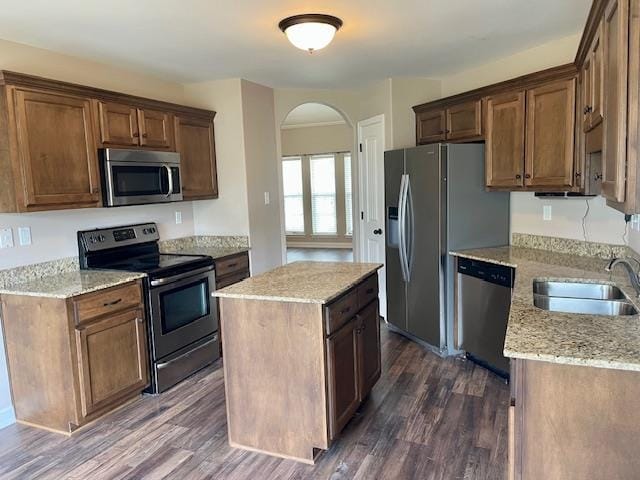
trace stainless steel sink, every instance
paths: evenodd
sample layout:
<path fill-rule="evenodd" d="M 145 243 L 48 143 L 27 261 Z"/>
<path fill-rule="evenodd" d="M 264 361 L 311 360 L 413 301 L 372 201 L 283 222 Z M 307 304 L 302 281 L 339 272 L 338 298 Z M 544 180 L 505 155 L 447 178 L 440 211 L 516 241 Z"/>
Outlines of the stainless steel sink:
<path fill-rule="evenodd" d="M 581 314 L 620 316 L 638 315 L 638 311 L 619 288 L 613 285 L 593 283 L 540 281 L 533 281 L 534 305 L 539 308 L 550 311 Z"/>
<path fill-rule="evenodd" d="M 623 292 L 617 287 L 613 285 L 592 283 L 566 282 L 540 281 L 534 281 L 533 288 L 533 293 L 551 297 L 560 297 L 584 299 L 609 300 L 621 300 L 626 298 Z"/>
<path fill-rule="evenodd" d="M 637 315 L 638 312 L 634 305 L 627 301 L 613 300 L 600 300 L 576 298 L 556 297 L 534 294 L 534 305 L 539 308 L 550 311 L 581 314 L 601 315 L 624 316 Z"/>

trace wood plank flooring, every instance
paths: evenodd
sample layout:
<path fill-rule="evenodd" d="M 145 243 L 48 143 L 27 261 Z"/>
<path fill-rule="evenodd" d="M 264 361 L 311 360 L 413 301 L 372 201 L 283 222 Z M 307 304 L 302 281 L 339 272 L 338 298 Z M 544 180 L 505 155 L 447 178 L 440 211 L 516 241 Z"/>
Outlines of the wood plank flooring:
<path fill-rule="evenodd" d="M 24 426 L 12 425 L 0 431 L 0 479 L 169 479 L 192 480 L 215 479 L 368 479 L 500 480 L 506 476 L 508 386 L 485 370 L 461 359 L 442 359 L 382 326 L 383 356 L 382 377 L 367 400 L 336 442 L 313 466 L 230 448 L 227 442 L 223 374 L 220 361 L 161 396 L 146 396 L 102 419 L 92 426 L 70 438 Z"/>

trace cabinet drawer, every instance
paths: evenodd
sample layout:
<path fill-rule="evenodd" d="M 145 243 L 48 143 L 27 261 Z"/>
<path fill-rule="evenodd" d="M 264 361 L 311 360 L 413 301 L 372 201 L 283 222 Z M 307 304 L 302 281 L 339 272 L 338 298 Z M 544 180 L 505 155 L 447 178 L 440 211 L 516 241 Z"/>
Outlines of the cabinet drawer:
<path fill-rule="evenodd" d="M 139 282 L 135 282 L 101 291 L 84 295 L 74 299 L 74 307 L 76 323 L 79 324 L 98 317 L 116 312 L 138 307 L 142 304 L 142 295 Z"/>
<path fill-rule="evenodd" d="M 242 254 L 227 258 L 216 260 L 215 264 L 216 276 L 218 278 L 223 276 L 228 275 L 241 271 L 249 269 L 249 258 L 247 253 L 242 253 Z"/>
<path fill-rule="evenodd" d="M 238 272 L 231 275 L 227 275 L 219 280 L 216 280 L 216 289 L 221 289 L 239 282 L 249 277 L 249 270 L 244 270 L 239 272 Z"/>
<path fill-rule="evenodd" d="M 378 297 L 378 277 L 376 273 L 365 280 L 361 284 L 357 289 L 358 304 L 358 308 L 361 309 L 366 306 L 370 302 Z"/>
<path fill-rule="evenodd" d="M 336 331 L 358 312 L 358 301 L 357 290 L 351 290 L 351 291 L 330 304 L 326 308 L 326 334 L 329 335 Z"/>

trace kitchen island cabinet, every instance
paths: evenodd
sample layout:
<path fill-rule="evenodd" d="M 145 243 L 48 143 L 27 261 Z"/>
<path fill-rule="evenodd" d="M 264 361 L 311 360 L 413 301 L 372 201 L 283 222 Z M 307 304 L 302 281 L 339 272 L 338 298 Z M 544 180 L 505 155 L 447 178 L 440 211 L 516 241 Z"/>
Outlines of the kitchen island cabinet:
<path fill-rule="evenodd" d="M 377 270 L 382 265 L 376 264 L 317 262 L 296 262 L 217 291 L 213 295 L 220 297 L 221 324 L 225 333 L 223 339 L 225 382 L 229 442 L 231 446 L 311 463 L 322 450 L 328 449 L 369 393 L 380 376 L 380 344 Z"/>

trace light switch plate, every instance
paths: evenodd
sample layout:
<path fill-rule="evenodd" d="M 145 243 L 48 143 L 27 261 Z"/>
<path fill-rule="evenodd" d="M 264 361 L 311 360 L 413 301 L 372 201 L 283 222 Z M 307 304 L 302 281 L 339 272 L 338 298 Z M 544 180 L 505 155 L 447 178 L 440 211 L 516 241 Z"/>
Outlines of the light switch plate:
<path fill-rule="evenodd" d="M 265 205 L 269 205 L 270 203 L 270 192 L 264 192 L 264 201 Z"/>
<path fill-rule="evenodd" d="M 18 233 L 19 245 L 22 246 L 26 246 L 31 245 L 32 241 L 31 236 L 31 232 L 30 227 L 19 227 L 18 229 Z"/>
<path fill-rule="evenodd" d="M 175 214 L 175 223 L 178 224 L 182 224 L 182 212 L 180 211 L 176 211 Z"/>
<path fill-rule="evenodd" d="M 544 205 L 543 208 L 543 220 L 546 221 L 551 221 L 552 219 L 552 206 L 550 205 Z"/>
<path fill-rule="evenodd" d="M 5 229 L 0 229 L 0 248 L 10 248 L 14 247 L 13 235 L 12 230 L 11 228 L 3 228 Z"/>

